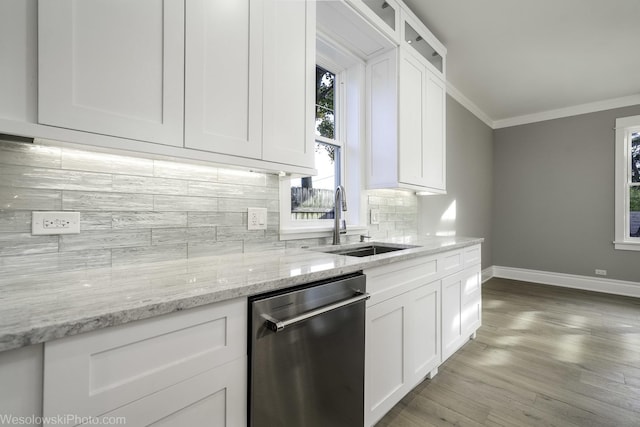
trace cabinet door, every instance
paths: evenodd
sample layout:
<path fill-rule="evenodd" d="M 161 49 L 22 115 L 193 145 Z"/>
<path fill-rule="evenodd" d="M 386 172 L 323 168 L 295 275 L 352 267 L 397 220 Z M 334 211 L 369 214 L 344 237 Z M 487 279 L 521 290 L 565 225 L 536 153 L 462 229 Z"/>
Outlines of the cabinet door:
<path fill-rule="evenodd" d="M 442 361 L 444 361 L 458 349 L 461 344 L 462 336 L 462 325 L 461 321 L 462 303 L 463 276 L 462 272 L 444 278 L 442 281 L 442 301 L 441 305 L 442 315 Z"/>
<path fill-rule="evenodd" d="M 423 179 L 423 185 L 434 192 L 441 193 L 446 192 L 446 87 L 443 81 L 432 72 L 427 69 L 426 96 L 426 112 L 424 128 L 425 132 L 423 143 L 424 156 L 423 161 L 424 172 Z"/>
<path fill-rule="evenodd" d="M 409 341 L 411 345 L 409 365 L 412 381 L 412 386 L 420 382 L 441 363 L 440 350 L 440 281 L 436 281 L 412 291 L 409 315 L 410 322 L 409 327 Z"/>
<path fill-rule="evenodd" d="M 465 270 L 464 279 L 464 284 L 462 297 L 463 301 L 462 304 L 461 325 L 464 336 L 473 334 L 481 325 L 481 314 L 482 310 L 481 293 L 481 269 L 480 265 L 476 265 Z"/>
<path fill-rule="evenodd" d="M 462 346 L 481 325 L 481 274 L 479 264 L 442 279 L 442 362 Z"/>
<path fill-rule="evenodd" d="M 314 152 L 315 58 L 315 1 L 263 0 L 264 4 L 264 25 L 263 132 L 263 160 L 312 168 L 314 168 Z"/>
<path fill-rule="evenodd" d="M 367 308 L 366 318 L 365 385 L 365 425 L 369 426 L 374 424 L 400 400 L 407 392 L 407 381 L 410 376 L 409 366 L 406 362 L 408 349 L 407 322 L 407 300 L 406 293 Z"/>
<path fill-rule="evenodd" d="M 43 411 L 45 417 L 60 414 L 76 414 L 80 416 L 95 416 L 106 413 L 152 395 L 246 355 L 246 341 L 247 303 L 245 299 L 238 299 L 203 306 L 188 310 L 50 341 L 45 344 Z M 209 389 L 213 394 L 218 389 Z"/>
<path fill-rule="evenodd" d="M 425 186 L 425 162 L 427 154 L 423 143 L 426 137 L 424 122 L 426 116 L 427 74 L 426 68 L 417 58 L 400 48 L 399 56 L 400 60 L 399 95 L 399 181 L 406 184 L 421 186 Z"/>
<path fill-rule="evenodd" d="M 211 370 L 124 406 L 102 416 L 106 419 L 120 417 L 126 420 L 126 425 L 137 426 L 145 426 L 152 425 L 161 427 L 204 426 L 227 427 L 246 426 L 247 420 L 247 379 L 246 375 L 247 367 L 247 358 L 245 356 L 217 368 Z"/>
<path fill-rule="evenodd" d="M 185 111 L 185 147 L 259 159 L 261 154 L 262 78 L 262 40 L 263 0 L 188 0 L 186 4 Z"/>
<path fill-rule="evenodd" d="M 400 51 L 399 104 L 399 181 L 406 184 L 419 186 L 437 193 L 445 192 L 445 160 L 446 153 L 445 124 L 445 109 L 446 89 L 443 82 L 429 70 L 423 61 L 403 47 Z"/>
<path fill-rule="evenodd" d="M 107 135 L 180 146 L 183 139 L 184 3 L 179 0 L 97 0 L 91 1 L 73 0 L 39 1 L 38 22 L 38 69 L 39 73 L 38 120 L 43 124 Z"/>

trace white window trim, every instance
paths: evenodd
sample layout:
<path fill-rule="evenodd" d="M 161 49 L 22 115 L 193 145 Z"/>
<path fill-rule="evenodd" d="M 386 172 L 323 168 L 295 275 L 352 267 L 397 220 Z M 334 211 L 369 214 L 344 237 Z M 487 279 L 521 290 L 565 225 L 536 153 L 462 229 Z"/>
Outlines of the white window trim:
<path fill-rule="evenodd" d="M 640 238 L 636 237 L 630 237 L 629 222 L 629 199 L 628 184 L 631 171 L 629 167 L 630 161 L 629 157 L 631 140 L 630 139 L 631 132 L 636 132 L 640 131 L 640 116 L 632 116 L 616 119 L 615 136 L 615 232 L 614 248 L 618 250 L 625 250 L 640 251 Z"/>
<path fill-rule="evenodd" d="M 340 45 L 323 34 L 318 34 L 318 38 L 323 40 L 323 43 L 341 53 L 335 57 L 342 59 L 337 62 L 318 52 L 317 64 L 336 75 L 336 86 L 340 88 L 336 93 L 336 140 L 330 140 L 320 137 L 316 137 L 317 141 L 330 143 L 341 146 L 341 183 L 345 188 L 349 201 L 349 210 L 345 212 L 347 221 L 347 235 L 367 234 L 367 230 L 361 194 L 363 190 L 361 180 L 356 177 L 351 181 L 350 177 L 355 173 L 361 176 L 362 159 L 358 158 L 362 142 L 356 141 L 347 144 L 349 130 L 346 126 L 354 126 L 347 123 L 349 113 L 354 117 L 360 116 L 359 122 L 363 127 L 364 119 L 363 106 L 361 101 L 356 101 L 353 106 L 347 105 L 347 99 L 354 103 L 352 97 L 347 96 L 347 81 L 356 85 L 364 98 L 364 73 L 356 84 L 348 78 L 349 69 L 355 64 L 360 64 L 364 70 L 364 62 L 339 46 Z M 280 179 L 280 240 L 289 240 L 332 236 L 334 220 L 303 220 L 295 221 L 291 220 L 290 189 L 290 179 L 286 177 Z M 346 164 L 350 165 L 348 171 Z"/>
<path fill-rule="evenodd" d="M 306 230 L 309 233 L 315 233 L 331 231 L 333 226 L 333 219 L 315 220 L 292 220 L 290 215 L 291 209 L 291 201 L 289 195 L 291 191 L 291 182 L 290 178 L 286 178 L 280 180 L 280 194 L 281 224 L 280 228 L 281 240 L 286 240 L 285 235 L 292 239 L 296 237 L 289 236 L 300 234 Z M 345 98 L 344 91 L 340 89 L 344 84 L 344 71 L 340 70 L 336 71 L 335 65 L 318 60 L 317 64 L 335 75 L 334 86 L 336 88 L 335 95 L 335 128 L 334 133 L 335 139 L 331 139 L 315 135 L 315 141 L 334 145 L 340 148 L 340 170 L 341 184 L 346 187 L 345 174 L 346 155 L 343 142 L 345 134 L 345 130 L 343 125 L 344 121 Z M 306 235 L 303 237 L 310 237 Z"/>

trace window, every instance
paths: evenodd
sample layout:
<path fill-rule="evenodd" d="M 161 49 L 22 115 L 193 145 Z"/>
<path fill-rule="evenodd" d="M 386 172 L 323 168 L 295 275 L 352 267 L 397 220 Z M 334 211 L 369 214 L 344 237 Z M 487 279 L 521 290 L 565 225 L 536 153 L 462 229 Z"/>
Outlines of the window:
<path fill-rule="evenodd" d="M 344 185 L 348 208 L 342 215 L 346 219 L 348 234 L 357 234 L 366 230 L 362 195 L 363 185 L 362 169 L 364 163 L 365 83 L 366 63 L 323 34 L 318 32 L 316 40 L 317 65 L 316 70 L 315 129 L 315 165 L 319 175 L 311 177 L 300 177 L 285 178 L 280 181 L 280 239 L 284 240 L 330 236 L 333 228 L 335 188 L 339 185 Z"/>
<path fill-rule="evenodd" d="M 303 220 L 325 220 L 334 218 L 334 195 L 336 187 L 341 184 L 341 150 L 342 144 L 338 135 L 340 125 L 337 112 L 338 100 L 336 92 L 337 75 L 320 66 L 316 66 L 316 78 L 315 131 L 316 136 L 315 153 L 315 165 L 318 172 L 318 176 L 300 178 L 291 180 L 291 204 L 290 209 L 292 221 Z"/>
<path fill-rule="evenodd" d="M 640 115 L 631 117 L 616 119 L 616 188 L 615 197 L 616 201 L 615 248 L 626 250 L 640 250 Z"/>

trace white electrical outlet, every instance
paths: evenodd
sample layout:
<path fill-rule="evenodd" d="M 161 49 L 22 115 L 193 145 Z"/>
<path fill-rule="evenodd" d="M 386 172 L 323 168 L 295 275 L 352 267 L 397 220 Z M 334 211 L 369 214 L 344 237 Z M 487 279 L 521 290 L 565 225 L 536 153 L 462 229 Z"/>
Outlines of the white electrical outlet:
<path fill-rule="evenodd" d="M 80 234 L 80 212 L 66 212 L 44 211 L 34 211 L 32 214 L 32 235 L 47 235 L 70 234 Z"/>
<path fill-rule="evenodd" d="M 601 269 L 596 269 L 595 272 L 596 275 L 606 276 L 607 274 L 607 270 Z"/>
<path fill-rule="evenodd" d="M 267 229 L 267 208 L 248 208 L 248 230 L 263 230 Z"/>
<path fill-rule="evenodd" d="M 371 209 L 370 212 L 370 223 L 373 225 L 381 223 L 379 217 L 380 211 L 379 209 Z"/>

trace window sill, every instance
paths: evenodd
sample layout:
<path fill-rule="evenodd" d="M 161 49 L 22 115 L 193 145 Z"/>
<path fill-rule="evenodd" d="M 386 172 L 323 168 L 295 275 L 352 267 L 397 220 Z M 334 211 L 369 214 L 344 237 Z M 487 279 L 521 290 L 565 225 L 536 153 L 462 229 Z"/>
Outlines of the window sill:
<path fill-rule="evenodd" d="M 314 238 L 331 237 L 333 232 L 333 227 L 321 226 L 315 227 L 302 227 L 280 228 L 280 241 L 303 239 Z M 366 233 L 368 229 L 366 226 L 358 225 L 347 225 L 347 235 L 357 235 Z"/>
<path fill-rule="evenodd" d="M 614 241 L 614 249 L 619 250 L 640 251 L 640 241 L 637 242 L 633 241 Z"/>

